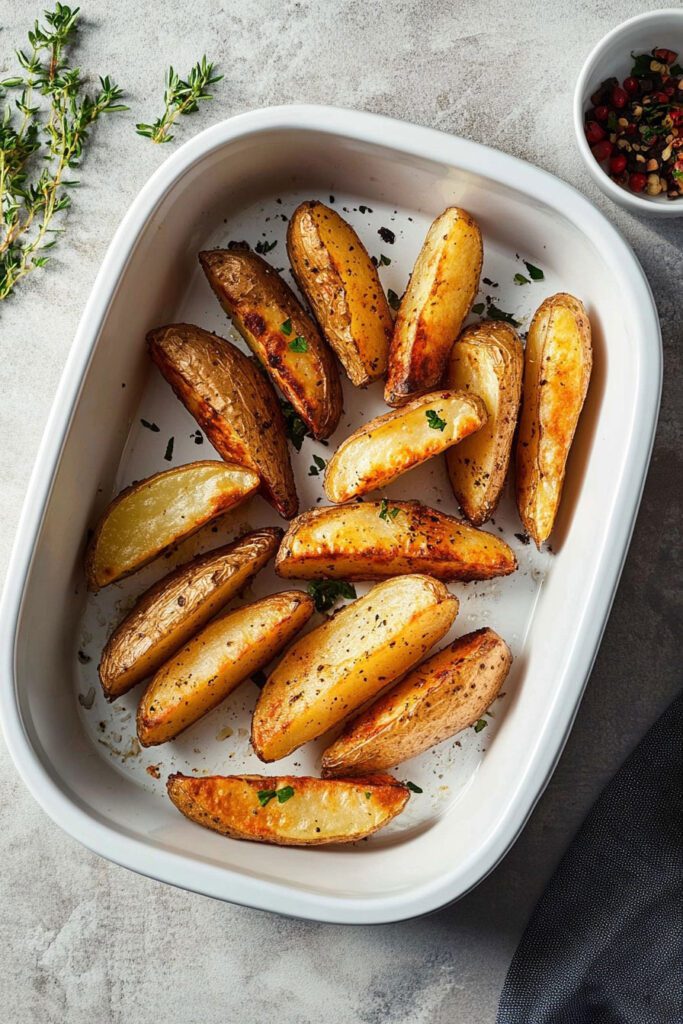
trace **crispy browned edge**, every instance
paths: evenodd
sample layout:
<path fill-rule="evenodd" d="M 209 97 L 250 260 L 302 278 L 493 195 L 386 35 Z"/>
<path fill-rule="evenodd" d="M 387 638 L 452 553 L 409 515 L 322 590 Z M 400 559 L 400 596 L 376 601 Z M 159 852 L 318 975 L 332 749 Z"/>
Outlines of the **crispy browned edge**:
<path fill-rule="evenodd" d="M 293 275 L 302 293 L 306 297 L 324 336 L 337 355 L 353 385 L 364 388 L 374 381 L 382 378 L 385 374 L 392 331 L 392 326 L 385 327 L 386 351 L 383 363 L 370 373 L 357 351 L 354 358 L 349 355 L 348 347 L 337 337 L 337 329 L 330 324 L 341 316 L 348 320 L 346 330 L 351 331 L 351 312 L 348 306 L 341 275 L 332 254 L 319 237 L 317 226 L 309 215 L 312 210 L 321 207 L 334 217 L 343 222 L 355 238 L 355 246 L 366 257 L 368 273 L 376 291 L 376 304 L 381 310 L 380 320 L 384 317 L 388 325 L 393 324 L 392 315 L 376 267 L 372 262 L 365 246 L 352 225 L 336 211 L 317 200 L 309 200 L 300 204 L 293 213 L 288 224 L 286 245 Z M 315 256 L 316 266 L 327 273 L 330 285 L 335 284 L 337 309 L 330 309 L 318 297 L 319 284 L 308 272 L 306 265 L 306 255 L 314 256 L 311 250 L 311 236 L 317 240 Z"/>
<path fill-rule="evenodd" d="M 213 465 L 213 460 L 198 460 L 191 463 L 155 473 L 126 487 L 106 506 L 99 519 L 94 532 L 87 546 L 85 557 L 85 572 L 88 590 L 95 592 L 100 589 L 94 575 L 94 557 L 97 543 L 106 518 L 113 508 L 131 493 L 152 480 L 169 473 L 177 472 L 201 465 Z M 187 533 L 183 534 L 181 539 L 186 539 L 213 519 L 232 508 L 238 501 L 216 502 L 212 516 L 201 522 Z M 177 537 L 173 542 L 127 572 L 102 585 L 107 586 L 137 572 L 141 568 L 163 555 L 165 551 L 170 550 L 179 542 Z M 254 473 L 258 472 L 251 467 L 225 461 L 227 465 Z M 246 491 L 239 501 L 243 500 L 257 490 Z"/>
<path fill-rule="evenodd" d="M 352 842 L 370 835 L 382 828 L 402 811 L 410 796 L 410 791 L 406 786 L 391 776 L 377 773 L 363 777 L 324 779 L 308 776 L 213 776 L 195 777 L 176 772 L 167 777 L 167 792 L 170 800 L 183 815 L 195 823 L 227 837 L 240 840 L 268 843 L 272 845 L 291 846 L 305 846 L 338 844 L 344 842 Z M 395 798 L 399 790 L 403 799 L 393 801 L 392 813 L 376 827 L 360 831 L 346 837 L 336 837 L 320 840 L 313 839 L 309 842 L 294 842 L 288 839 L 277 839 L 273 836 L 259 836 L 246 833 L 232 827 L 216 816 L 212 816 L 201 804 L 192 790 L 198 790 L 201 785 L 211 784 L 223 778 L 237 778 L 241 780 L 257 781 L 264 789 L 272 789 L 280 783 L 299 785 L 313 782 L 322 784 L 337 783 L 359 785 L 380 791 L 376 795 L 381 796 L 381 790 L 391 790 L 391 796 Z M 382 800 L 383 804 L 389 805 L 390 801 Z"/>
<path fill-rule="evenodd" d="M 247 343 L 252 348 L 250 337 L 258 337 L 269 355 L 264 368 L 318 440 L 329 437 L 337 427 L 343 408 L 343 395 L 337 365 L 332 352 L 327 346 L 314 322 L 280 274 L 259 255 L 250 251 L 217 249 L 200 252 L 198 258 L 207 279 L 222 308 Z M 271 302 L 282 310 L 282 321 L 292 319 L 294 329 L 292 333 L 305 335 L 308 345 L 308 356 L 314 355 L 319 364 L 319 373 L 325 385 L 319 396 L 308 396 L 302 383 L 282 361 L 280 354 L 291 339 L 279 331 L 265 336 L 266 324 L 256 311 L 245 320 L 237 310 L 237 304 L 227 291 L 220 274 L 226 258 L 242 264 L 248 277 L 257 282 L 262 294 L 269 294 Z M 246 290 L 255 305 L 259 306 L 258 288 Z"/>
<path fill-rule="evenodd" d="M 566 451 L 562 468 L 559 497 L 552 525 L 546 537 L 539 537 L 534 524 L 527 516 L 522 506 L 519 464 L 526 459 L 518 429 L 515 457 L 515 487 L 518 510 L 523 525 L 534 541 L 538 549 L 551 535 L 562 500 L 567 464 L 575 434 L 588 391 L 592 372 L 592 331 L 589 317 L 583 303 L 570 293 L 558 292 L 544 300 L 534 315 L 529 331 L 531 331 L 536 319 L 546 314 L 550 317 L 553 306 L 560 300 L 571 309 L 576 319 L 584 356 L 584 374 L 582 382 L 582 396 L 570 442 Z M 532 400 L 535 404 L 534 418 L 540 434 L 540 409 L 542 393 L 538 384 L 542 370 L 542 355 L 547 339 L 547 333 L 540 353 L 531 400 L 526 393 L 526 362 L 525 360 L 522 399 L 519 415 L 519 424 L 523 418 L 525 401 Z"/>
<path fill-rule="evenodd" d="M 271 543 L 268 561 L 274 556 L 285 532 L 280 527 L 263 527 L 243 534 L 232 542 L 206 552 L 180 565 L 139 596 L 131 610 L 111 633 L 103 649 L 100 662 L 98 666 L 98 672 L 104 695 L 110 703 L 138 684 L 134 683 L 125 689 L 112 694 L 102 673 L 102 669 L 111 646 L 127 628 L 130 621 L 143 608 L 151 603 L 162 593 L 191 570 L 195 571 L 215 559 L 227 556 L 246 541 L 258 535 L 267 535 Z M 244 587 L 249 586 L 252 576 L 244 580 Z"/>
<path fill-rule="evenodd" d="M 205 431 L 210 441 L 224 460 L 243 464 L 259 475 L 264 495 L 284 518 L 291 519 L 298 512 L 298 501 L 287 441 L 286 428 L 281 408 L 273 388 L 254 362 L 229 341 L 193 325 L 181 323 L 166 325 L 147 333 L 147 343 L 151 357 L 179 399 Z M 201 397 L 192 383 L 168 357 L 163 347 L 163 337 L 169 330 L 182 339 L 184 344 L 196 334 L 207 347 L 219 346 L 217 354 L 231 365 L 231 377 L 237 378 L 229 395 L 224 394 L 226 409 L 217 410 Z M 260 430 L 252 409 L 240 386 L 240 375 L 243 383 L 254 391 L 256 401 L 260 403 L 269 424 L 267 449 L 255 451 L 251 437 Z M 226 415 L 235 405 L 238 413 L 228 419 Z M 276 473 L 268 469 L 268 463 L 273 463 Z"/>
<path fill-rule="evenodd" d="M 496 698 L 509 672 L 513 659 L 509 647 L 503 638 L 489 627 L 483 627 L 462 636 L 424 660 L 371 704 L 348 722 L 340 734 L 323 752 L 321 761 L 323 778 L 355 774 L 355 764 L 340 764 L 333 759 L 338 756 L 337 747 L 346 742 L 358 732 L 361 743 L 363 731 L 368 731 L 367 739 L 371 744 L 381 738 L 381 732 L 373 731 L 373 723 L 395 699 L 396 693 L 415 674 L 428 667 L 430 662 L 440 659 L 446 651 L 450 652 L 456 665 L 468 658 L 478 661 L 487 659 L 495 648 L 501 647 L 504 652 L 505 671 L 500 677 L 485 704 L 480 704 L 457 729 L 443 731 L 426 743 L 410 744 L 410 737 L 404 737 L 406 751 L 399 761 L 390 760 L 385 764 L 363 768 L 362 761 L 357 767 L 358 775 L 363 775 L 370 771 L 382 771 L 418 755 L 475 723 Z M 429 709 L 436 690 L 449 683 L 448 671 L 442 670 L 434 685 L 425 687 L 421 702 Z M 382 732 L 391 731 L 391 725 L 387 725 Z"/>
<path fill-rule="evenodd" d="M 497 563 L 499 571 L 494 572 L 478 563 L 469 563 L 470 569 L 457 572 L 440 572 L 433 563 L 439 561 L 438 545 L 429 555 L 430 563 L 429 568 L 421 567 L 421 559 L 416 557 L 414 566 L 409 570 L 401 570 L 401 573 L 424 573 L 444 582 L 466 582 L 507 576 L 517 570 L 518 564 L 515 554 L 502 538 L 477 528 L 453 516 L 414 500 L 404 501 L 392 501 L 390 506 L 399 508 L 411 517 L 416 515 L 420 517 L 419 525 L 427 531 L 429 523 L 438 522 L 439 528 L 452 524 L 467 531 L 480 533 L 492 542 L 496 548 L 500 547 L 501 557 Z M 299 528 L 312 520 L 321 519 L 337 514 L 353 512 L 355 504 L 349 503 L 344 505 L 335 505 L 312 508 L 302 513 L 292 520 L 282 540 L 276 556 L 274 571 L 280 575 L 279 568 L 289 555 L 288 544 Z M 356 581 L 390 578 L 390 573 L 371 573 L 362 570 L 362 563 L 369 558 L 377 559 L 378 555 L 385 553 L 383 560 L 387 565 L 391 563 L 393 557 L 381 549 L 366 545 L 358 558 L 360 564 L 359 575 L 346 573 L 345 578 Z M 315 578 L 321 579 L 330 578 L 322 571 L 317 577 L 297 577 L 306 579 Z M 379 511 L 382 502 L 364 502 L 365 505 L 376 505 Z M 442 560 L 447 563 L 449 559 L 444 556 Z M 330 553 L 329 559 L 334 559 L 334 554 Z M 507 556 L 505 562 L 501 555 Z M 298 578 L 294 576 L 282 578 Z"/>
<path fill-rule="evenodd" d="M 409 349 L 401 351 L 400 333 L 404 326 L 402 311 L 408 299 L 414 273 L 413 269 L 402 299 L 394 325 L 394 330 L 389 352 L 388 369 L 384 394 L 385 402 L 392 407 L 400 407 L 411 400 L 439 387 L 443 377 L 451 347 L 459 331 L 461 324 L 454 330 L 450 345 L 435 346 L 433 339 L 424 327 L 418 324 L 414 340 Z M 477 230 L 479 237 L 479 267 L 469 303 L 470 309 L 477 292 L 483 261 L 483 241 L 478 221 L 467 211 L 458 206 L 459 217 Z M 430 225 L 415 262 L 416 264 L 422 252 L 432 225 Z M 445 209 L 435 220 L 444 215 Z"/>

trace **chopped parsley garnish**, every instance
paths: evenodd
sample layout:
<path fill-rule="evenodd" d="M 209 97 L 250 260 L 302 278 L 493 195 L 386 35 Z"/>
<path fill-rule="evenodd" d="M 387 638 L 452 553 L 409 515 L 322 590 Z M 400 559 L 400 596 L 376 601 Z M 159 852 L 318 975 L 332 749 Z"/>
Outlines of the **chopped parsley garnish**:
<path fill-rule="evenodd" d="M 487 302 L 487 315 L 493 320 L 505 322 L 514 327 L 520 326 L 520 321 L 517 321 L 511 314 L 501 310 L 490 301 Z"/>
<path fill-rule="evenodd" d="M 165 461 L 172 461 L 174 444 L 174 437 L 172 436 L 168 440 L 164 456 Z"/>
<path fill-rule="evenodd" d="M 514 276 L 514 283 L 518 285 L 523 285 L 531 283 L 529 279 L 520 273 L 516 273 Z"/>
<path fill-rule="evenodd" d="M 282 333 L 288 336 L 292 334 L 292 325 L 291 318 L 287 318 L 280 326 L 280 329 Z"/>
<path fill-rule="evenodd" d="M 608 115 L 607 122 L 608 131 L 611 133 L 616 132 L 617 128 L 617 116 L 615 111 L 610 111 Z"/>
<path fill-rule="evenodd" d="M 385 255 L 381 253 L 379 260 L 379 266 L 389 266 L 391 263 L 391 259 Z"/>
<path fill-rule="evenodd" d="M 411 781 L 407 781 L 405 784 L 410 791 L 420 794 L 423 793 L 423 789 L 421 788 Z"/>
<path fill-rule="evenodd" d="M 306 338 L 298 334 L 288 345 L 289 349 L 298 353 L 304 353 L 308 351 L 308 344 Z"/>
<path fill-rule="evenodd" d="M 265 807 L 272 799 L 277 798 L 279 803 L 283 803 L 290 799 L 296 793 L 292 786 L 284 786 L 277 790 L 262 790 L 258 791 L 258 799 L 261 806 Z"/>
<path fill-rule="evenodd" d="M 634 62 L 631 72 L 631 76 L 638 78 L 641 77 L 649 77 L 650 73 L 650 64 L 653 58 L 651 54 L 644 53 L 637 55 L 631 51 L 631 56 Z M 674 72 L 673 67 L 671 71 L 672 75 Z"/>
<path fill-rule="evenodd" d="M 483 279 L 483 283 L 491 287 L 496 288 L 500 285 L 498 283 L 493 281 L 489 278 L 488 277 L 484 277 Z"/>
<path fill-rule="evenodd" d="M 370 799 L 372 795 L 373 794 L 369 791 L 365 791 L 365 795 L 364 793 L 366 799 Z"/>
<path fill-rule="evenodd" d="M 394 244 L 395 240 L 395 234 L 392 230 L 385 227 L 381 227 L 378 229 L 378 233 L 384 242 L 388 244 Z"/>
<path fill-rule="evenodd" d="M 227 249 L 233 251 L 250 251 L 251 247 L 247 241 L 241 240 L 231 240 L 228 243 Z"/>
<path fill-rule="evenodd" d="M 486 720 L 480 718 L 474 725 L 474 729 L 475 733 L 481 732 L 488 724 Z"/>
<path fill-rule="evenodd" d="M 294 409 L 290 402 L 280 400 L 283 416 L 284 416 L 287 435 L 296 450 L 301 451 L 303 441 L 304 437 L 312 437 L 311 433 L 304 422 Z"/>
<path fill-rule="evenodd" d="M 160 430 L 159 426 L 155 422 L 151 422 L 141 417 L 140 422 L 142 426 L 148 429 L 153 432 L 159 432 Z"/>
<path fill-rule="evenodd" d="M 401 301 L 399 296 L 390 287 L 387 292 L 387 298 L 390 305 L 392 309 L 397 310 L 399 309 Z"/>
<path fill-rule="evenodd" d="M 397 516 L 401 510 L 397 507 L 390 507 L 386 498 L 381 498 L 379 517 L 380 518 L 388 522 L 392 522 Z"/>
<path fill-rule="evenodd" d="M 308 584 L 307 591 L 314 601 L 317 611 L 322 612 L 329 610 L 341 599 L 355 599 L 357 595 L 354 585 L 342 580 L 313 580 Z"/>
<path fill-rule="evenodd" d="M 525 260 L 523 260 L 528 272 L 530 277 L 533 281 L 537 281 L 544 280 L 544 273 L 541 269 L 537 267 Z"/>
<path fill-rule="evenodd" d="M 326 461 L 322 458 L 314 454 L 313 459 L 315 465 L 309 466 L 308 476 L 318 476 L 320 472 L 324 470 L 326 465 Z"/>
<path fill-rule="evenodd" d="M 261 241 L 261 240 L 256 243 L 255 248 L 256 253 L 264 255 L 268 253 L 274 249 L 277 244 L 277 240 L 269 243 L 268 241 Z"/>
<path fill-rule="evenodd" d="M 441 431 L 445 430 L 446 421 L 439 417 L 436 411 L 432 409 L 428 409 L 425 414 L 430 428 Z"/>
<path fill-rule="evenodd" d="M 483 314 L 485 307 L 485 303 L 478 303 L 472 306 L 472 312 L 477 315 Z"/>
<path fill-rule="evenodd" d="M 369 206 L 361 204 L 358 208 L 360 213 L 363 214 L 367 213 L 371 213 L 374 211 Z"/>

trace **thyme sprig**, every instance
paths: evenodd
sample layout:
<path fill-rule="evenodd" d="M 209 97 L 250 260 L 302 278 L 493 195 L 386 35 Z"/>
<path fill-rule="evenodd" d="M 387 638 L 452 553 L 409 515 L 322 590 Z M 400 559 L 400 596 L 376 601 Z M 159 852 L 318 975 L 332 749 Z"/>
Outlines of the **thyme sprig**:
<path fill-rule="evenodd" d="M 186 81 L 181 79 L 171 65 L 166 76 L 166 86 L 164 94 L 164 112 L 153 124 L 137 123 L 136 128 L 138 135 L 149 138 L 155 143 L 160 144 L 169 142 L 174 138 L 170 133 L 171 127 L 180 115 L 188 115 L 196 112 L 200 101 L 213 99 L 208 87 L 221 80 L 223 76 L 214 74 L 214 65 L 204 56 L 191 70 Z"/>
<path fill-rule="evenodd" d="M 45 25 L 36 20 L 28 35 L 30 49 L 15 51 L 22 73 L 0 81 L 0 99 L 7 98 L 12 90 L 22 90 L 13 104 L 6 102 L 0 125 L 0 302 L 8 297 L 19 282 L 34 269 L 45 266 L 50 258 L 43 254 L 55 245 L 63 228 L 53 226 L 54 216 L 71 205 L 70 192 L 79 182 L 66 177 L 67 172 L 78 165 L 84 153 L 91 127 L 102 115 L 128 109 L 120 100 L 123 94 L 108 76 L 100 77 L 100 89 L 93 95 L 86 92 L 80 70 L 69 66 L 66 51 L 77 34 L 79 9 L 57 3 L 53 11 L 44 11 Z"/>

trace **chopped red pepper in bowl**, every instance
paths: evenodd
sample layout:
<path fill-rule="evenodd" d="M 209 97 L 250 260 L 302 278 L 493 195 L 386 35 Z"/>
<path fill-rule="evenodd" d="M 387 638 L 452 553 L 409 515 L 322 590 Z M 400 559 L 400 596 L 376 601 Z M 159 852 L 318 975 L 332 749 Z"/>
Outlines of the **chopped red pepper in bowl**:
<path fill-rule="evenodd" d="M 683 198 L 683 70 L 677 53 L 664 47 L 656 47 L 647 53 L 632 53 L 633 63 L 630 75 L 621 83 L 614 77 L 605 79 L 590 98 L 592 106 L 585 112 L 584 125 L 585 134 L 594 157 L 613 181 L 625 189 L 652 197 L 659 196 L 674 200 Z"/>

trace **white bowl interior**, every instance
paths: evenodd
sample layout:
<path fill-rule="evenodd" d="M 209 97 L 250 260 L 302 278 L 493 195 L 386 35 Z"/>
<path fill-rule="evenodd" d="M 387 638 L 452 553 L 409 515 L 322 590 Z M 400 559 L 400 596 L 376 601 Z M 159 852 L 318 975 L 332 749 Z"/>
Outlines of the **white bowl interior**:
<path fill-rule="evenodd" d="M 257 131 L 210 152 L 176 181 L 144 228 L 113 296 L 73 417 L 28 578 L 16 641 L 16 674 L 21 715 L 31 745 L 58 788 L 94 820 L 148 847 L 147 872 L 154 874 L 155 850 L 183 854 L 187 869 L 181 883 L 191 887 L 193 866 L 221 866 L 248 878 L 333 897 L 367 899 L 404 893 L 473 864 L 504 821 L 540 745 L 553 744 L 558 755 L 565 735 L 548 735 L 547 725 L 556 701 L 570 688 L 577 701 L 584 679 L 568 678 L 567 665 L 585 624 L 586 598 L 618 510 L 616 496 L 636 424 L 636 411 L 627 397 L 639 389 L 643 340 L 636 337 L 637 310 L 619 283 L 610 254 L 549 205 L 496 180 L 484 161 L 480 175 L 389 147 L 311 130 Z M 401 293 L 429 221 L 448 204 L 460 204 L 476 215 L 485 236 L 485 275 L 499 285 L 481 287 L 527 325 L 530 314 L 548 294 L 563 289 L 583 298 L 594 329 L 594 376 L 571 456 L 562 508 L 549 553 L 538 554 L 514 536 L 522 531 L 508 494 L 490 530 L 501 530 L 520 558 L 520 570 L 508 579 L 452 588 L 463 602 L 454 635 L 488 624 L 499 630 L 513 648 L 515 665 L 487 728 L 476 736 L 472 730 L 400 768 L 397 774 L 424 787 L 391 829 L 353 847 L 314 849 L 282 849 L 226 840 L 185 821 L 165 798 L 164 781 L 168 769 L 229 772 L 264 770 L 249 750 L 245 733 L 257 688 L 247 681 L 228 702 L 172 744 L 139 753 L 134 747 L 134 711 L 139 689 L 110 708 L 101 698 L 95 669 L 104 636 L 131 599 L 191 551 L 217 545 L 246 527 L 279 522 L 274 512 L 258 497 L 222 523 L 218 534 L 205 531 L 174 556 L 94 598 L 86 596 L 81 562 L 87 532 L 113 493 L 133 479 L 163 468 L 166 441 L 175 436 L 173 464 L 215 455 L 206 441 L 198 447 L 191 436 L 197 427 L 147 360 L 144 332 L 164 322 L 186 319 L 235 339 L 197 264 L 198 250 L 237 238 L 278 240 L 268 260 L 286 268 L 283 219 L 301 199 L 333 194 L 374 255 L 383 252 L 393 260 L 382 272 L 384 285 Z M 324 456 L 354 425 L 384 409 L 379 391 L 355 392 L 345 383 L 346 412 L 329 450 L 309 440 L 293 459 L 303 507 L 320 496 L 319 481 L 307 476 L 312 451 Z M 401 478 L 386 492 L 391 496 L 437 501 L 444 511 L 457 511 L 441 461 Z M 310 745 L 276 768 L 315 773 L 318 747 Z M 525 270 L 521 257 L 544 269 L 544 282 L 515 286 L 513 273 Z M 239 900 L 239 885 L 228 872 L 211 886 L 214 894 Z M 267 572 L 256 579 L 253 595 L 286 585 Z M 384 245 L 376 231 L 382 224 L 396 231 L 396 245 Z M 160 425 L 154 434 L 140 424 L 141 416 Z M 146 769 L 160 765 L 158 781 Z"/>
<path fill-rule="evenodd" d="M 621 82 L 629 75 L 633 64 L 630 54 L 648 52 L 656 47 L 666 47 L 679 53 L 679 63 L 683 64 L 683 9 L 648 12 L 628 21 L 608 35 L 592 52 L 582 72 L 578 101 L 580 108 L 580 123 L 576 125 L 578 140 L 581 152 L 594 179 L 606 193 L 623 205 L 651 214 L 654 205 L 658 216 L 683 216 L 683 199 L 671 200 L 661 196 L 650 196 L 629 192 L 612 181 L 595 159 L 583 132 L 583 117 L 591 105 L 590 97 L 604 80 L 614 76 Z"/>

